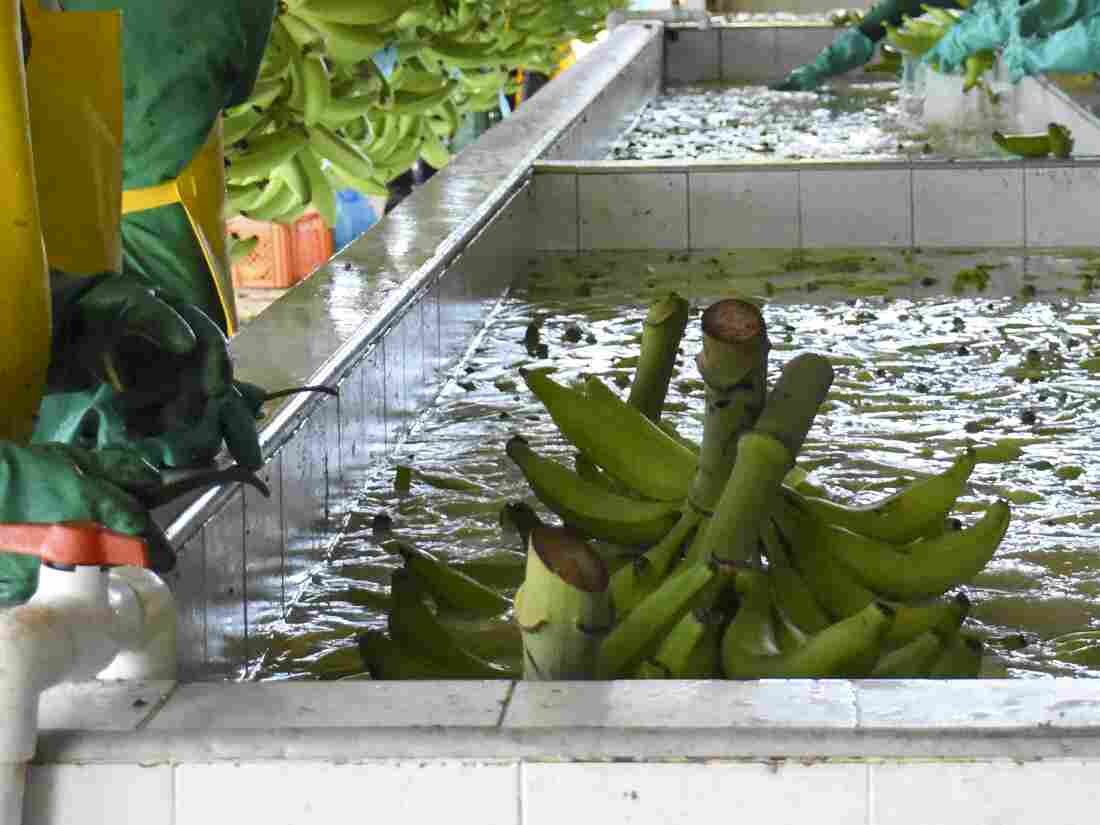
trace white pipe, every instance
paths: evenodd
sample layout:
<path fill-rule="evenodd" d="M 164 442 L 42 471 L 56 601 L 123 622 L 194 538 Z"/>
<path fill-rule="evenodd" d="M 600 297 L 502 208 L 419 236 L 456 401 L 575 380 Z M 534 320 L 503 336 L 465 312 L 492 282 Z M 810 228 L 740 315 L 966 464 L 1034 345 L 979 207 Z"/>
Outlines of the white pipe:
<path fill-rule="evenodd" d="M 27 763 L 33 757 L 37 738 L 39 695 L 45 689 L 62 681 L 90 679 L 98 674 L 112 678 L 172 679 L 175 672 L 175 606 L 170 591 L 155 574 L 140 568 L 117 568 L 110 571 L 89 565 L 63 571 L 44 564 L 40 567 L 38 591 L 26 605 L 0 611 L 0 825 L 20 825 Z"/>

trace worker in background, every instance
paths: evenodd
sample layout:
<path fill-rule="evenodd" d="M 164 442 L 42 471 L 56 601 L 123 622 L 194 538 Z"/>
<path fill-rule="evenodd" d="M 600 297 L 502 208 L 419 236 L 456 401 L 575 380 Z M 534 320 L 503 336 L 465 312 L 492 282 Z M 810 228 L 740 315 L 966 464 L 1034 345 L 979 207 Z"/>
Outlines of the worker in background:
<path fill-rule="evenodd" d="M 924 57 L 924 61 L 946 72 L 958 70 L 969 56 L 986 49 L 1002 49 L 1002 59 L 1013 82 L 1023 77 L 1048 72 L 1079 74 L 1100 71 L 1100 0 L 1032 0 L 1021 5 L 1014 0 L 978 0 Z"/>
<path fill-rule="evenodd" d="M 795 68 L 780 82 L 773 84 L 770 88 L 777 91 L 809 91 L 815 89 L 829 77 L 842 74 L 869 62 L 873 55 L 876 44 L 885 36 L 884 24 L 899 25 L 905 16 L 918 17 L 923 13 L 922 4 L 944 8 L 961 8 L 954 0 L 881 0 L 866 13 L 859 24 L 844 31 L 810 63 Z"/>
<path fill-rule="evenodd" d="M 225 248 L 223 155 L 219 120 L 222 109 L 245 102 L 255 81 L 277 7 L 275 0 L 64 0 L 65 12 L 122 10 L 123 151 L 122 275 L 151 290 L 192 328 L 206 350 L 226 352 L 226 336 L 235 333 L 237 319 Z M 62 442 L 86 448 L 120 447 L 135 450 L 157 467 L 190 467 L 211 462 L 224 442 L 238 463 L 255 468 L 262 461 L 254 423 L 263 391 L 234 381 L 228 360 L 222 365 L 204 364 L 201 357 L 172 354 L 171 359 L 148 358 L 148 344 L 131 337 L 113 375 L 104 370 L 92 382 L 51 393 L 43 400 L 33 439 L 37 442 Z"/>

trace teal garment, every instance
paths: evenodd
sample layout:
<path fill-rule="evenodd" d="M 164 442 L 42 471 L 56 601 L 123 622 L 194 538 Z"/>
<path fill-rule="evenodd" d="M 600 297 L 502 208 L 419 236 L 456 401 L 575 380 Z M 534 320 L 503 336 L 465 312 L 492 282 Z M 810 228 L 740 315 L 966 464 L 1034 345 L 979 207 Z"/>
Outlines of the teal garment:
<path fill-rule="evenodd" d="M 1100 71 L 1100 14 L 1077 22 L 1067 28 L 1055 32 L 1046 37 L 1012 41 L 1004 48 L 1003 57 L 1010 79 L 1014 82 L 1023 77 L 1048 72 L 1068 73 L 1075 74 Z"/>
<path fill-rule="evenodd" d="M 1085 72 L 1093 70 L 1076 67 L 1096 64 L 1088 53 L 1100 45 L 1086 46 L 1087 26 L 1080 28 L 1078 34 L 1069 34 L 1058 38 L 1055 45 L 1043 45 L 1044 41 L 1057 33 L 1076 29 L 1078 23 L 1095 17 L 1100 11 L 1100 0 L 1034 0 L 1019 6 L 1014 0 L 978 0 L 923 58 L 924 62 L 937 67 L 941 72 L 953 72 L 959 69 L 968 57 L 980 51 L 1005 48 L 1005 61 L 1012 79 L 1045 71 Z M 1056 64 L 1074 67 L 1065 69 L 1051 68 Z"/>
<path fill-rule="evenodd" d="M 841 74 L 868 62 L 874 53 L 875 43 L 856 27 L 845 31 L 840 35 L 810 63 L 796 68 L 780 83 L 774 84 L 771 88 L 778 91 L 807 91 L 815 89 L 828 77 Z"/>
<path fill-rule="evenodd" d="M 104 456 L 97 456 L 68 446 L 53 444 L 22 447 L 9 443 L 0 443 L 0 511 L 0 524 L 28 523 L 47 524 L 69 521 L 92 521 L 121 533 L 146 536 L 156 532 L 144 507 L 123 485 L 135 490 L 147 490 L 159 485 L 159 474 L 136 458 L 116 451 Z M 22 603 L 32 596 L 37 586 L 38 558 L 0 552 L 0 608 Z"/>
<path fill-rule="evenodd" d="M 136 189 L 163 183 L 178 176 L 206 141 L 217 116 L 224 108 L 242 103 L 251 95 L 278 2 L 273 0 L 65 0 L 68 11 L 123 10 L 123 81 L 124 109 L 123 188 Z M 226 329 L 223 311 L 202 253 L 181 206 L 173 205 L 122 217 L 124 272 L 160 289 L 177 300 L 197 306 Z"/>

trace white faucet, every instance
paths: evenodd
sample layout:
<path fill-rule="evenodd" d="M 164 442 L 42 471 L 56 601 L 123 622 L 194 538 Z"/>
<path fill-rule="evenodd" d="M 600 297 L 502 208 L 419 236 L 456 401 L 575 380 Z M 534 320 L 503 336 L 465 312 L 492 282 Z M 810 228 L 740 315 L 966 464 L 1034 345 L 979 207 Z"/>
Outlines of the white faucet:
<path fill-rule="evenodd" d="M 143 680 L 172 679 L 175 675 L 175 605 L 168 587 L 148 567 L 146 545 L 140 538 L 119 534 L 95 524 L 76 522 L 52 525 L 0 525 L 0 549 L 40 556 L 42 561 L 37 592 L 27 604 L 0 611 L 0 825 L 20 825 L 27 766 L 35 751 L 38 725 L 38 705 L 41 692 L 58 683 L 98 678 Z"/>

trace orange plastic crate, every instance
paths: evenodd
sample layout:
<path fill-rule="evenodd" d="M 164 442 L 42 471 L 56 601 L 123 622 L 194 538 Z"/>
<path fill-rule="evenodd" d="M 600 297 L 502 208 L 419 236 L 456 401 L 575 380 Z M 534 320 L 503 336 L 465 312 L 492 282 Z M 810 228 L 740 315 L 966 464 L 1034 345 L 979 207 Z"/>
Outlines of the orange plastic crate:
<path fill-rule="evenodd" d="M 310 274 L 317 268 L 329 260 L 333 253 L 333 240 L 331 231 L 325 224 L 319 213 L 311 209 L 295 222 L 293 228 L 294 270 L 297 280 L 301 280 Z"/>
<path fill-rule="evenodd" d="M 238 215 L 227 222 L 227 233 L 243 239 L 254 237 L 260 238 L 256 247 L 247 257 L 235 263 L 232 268 L 232 279 L 235 286 L 241 288 L 288 288 L 299 280 L 295 273 L 293 233 L 290 227 L 274 223 L 252 220 Z"/>

